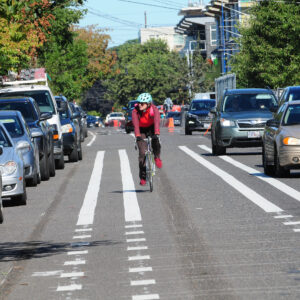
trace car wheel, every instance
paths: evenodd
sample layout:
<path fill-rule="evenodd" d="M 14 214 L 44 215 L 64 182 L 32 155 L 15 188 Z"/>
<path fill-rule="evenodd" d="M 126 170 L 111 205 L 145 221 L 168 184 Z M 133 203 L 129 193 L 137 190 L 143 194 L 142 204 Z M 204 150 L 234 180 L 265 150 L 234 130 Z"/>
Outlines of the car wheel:
<path fill-rule="evenodd" d="M 262 162 L 264 170 L 264 173 L 267 175 L 274 175 L 274 166 L 268 165 L 265 153 L 265 150 L 263 146 L 262 151 Z"/>
<path fill-rule="evenodd" d="M 19 195 L 15 196 L 12 197 L 12 200 L 16 202 L 20 205 L 26 205 L 27 203 L 27 199 L 26 184 L 24 179 L 23 182 L 23 193 Z"/>
<path fill-rule="evenodd" d="M 81 141 L 79 145 L 78 156 L 78 160 L 82 160 L 83 156 L 82 152 L 82 148 Z"/>
<path fill-rule="evenodd" d="M 84 142 L 85 139 L 83 131 L 81 131 L 80 136 L 80 141 L 83 142 Z"/>
<path fill-rule="evenodd" d="M 186 126 L 185 128 L 185 135 L 192 135 L 192 131 L 190 131 Z"/>
<path fill-rule="evenodd" d="M 212 151 L 212 154 L 216 156 L 221 155 L 225 155 L 226 153 L 226 147 L 220 146 L 216 144 L 213 138 L 213 134 L 211 132 Z"/>
<path fill-rule="evenodd" d="M 2 224 L 4 220 L 3 215 L 2 206 L 0 202 L 0 224 Z"/>
<path fill-rule="evenodd" d="M 29 179 L 28 182 L 28 186 L 34 187 L 37 186 L 38 182 L 38 175 L 37 170 L 36 170 L 33 176 L 33 178 Z"/>
<path fill-rule="evenodd" d="M 55 161 L 53 151 L 52 149 L 50 156 L 49 157 L 49 173 L 51 177 L 54 177 L 56 173 L 55 170 Z"/>
<path fill-rule="evenodd" d="M 86 129 L 85 134 L 85 138 L 89 137 L 88 136 L 88 131 Z"/>
<path fill-rule="evenodd" d="M 77 144 L 75 144 L 73 149 L 69 155 L 69 161 L 72 162 L 77 162 L 78 160 L 78 151 Z"/>
<path fill-rule="evenodd" d="M 42 159 L 40 161 L 41 180 L 45 181 L 49 180 L 50 176 L 49 171 L 49 165 L 48 156 L 46 155 L 44 155 Z"/>
<path fill-rule="evenodd" d="M 279 157 L 276 151 L 275 154 L 274 160 L 275 164 L 275 172 L 276 176 L 280 178 L 284 177 L 288 177 L 290 174 L 290 170 L 285 168 L 280 165 Z"/>
<path fill-rule="evenodd" d="M 64 161 L 64 155 L 62 151 L 60 158 L 56 160 L 55 161 L 55 168 L 58 169 L 64 169 L 65 166 Z"/>

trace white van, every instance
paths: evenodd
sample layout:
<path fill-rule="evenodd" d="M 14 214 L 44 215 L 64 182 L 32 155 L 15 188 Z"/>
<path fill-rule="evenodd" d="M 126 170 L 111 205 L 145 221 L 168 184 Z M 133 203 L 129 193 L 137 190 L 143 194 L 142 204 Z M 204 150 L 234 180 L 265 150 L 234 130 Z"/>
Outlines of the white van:
<path fill-rule="evenodd" d="M 40 112 L 49 112 L 52 114 L 52 118 L 47 121 L 52 125 L 53 129 L 53 137 L 55 165 L 57 169 L 64 169 L 64 163 L 63 138 L 60 119 L 56 102 L 54 97 L 49 87 L 45 85 L 36 85 L 30 84 L 29 85 L 30 81 L 25 82 L 20 81 L 16 82 L 10 82 L 8 87 L 0 89 L 0 97 L 4 97 L 23 96 L 32 97 L 36 102 L 39 106 Z"/>

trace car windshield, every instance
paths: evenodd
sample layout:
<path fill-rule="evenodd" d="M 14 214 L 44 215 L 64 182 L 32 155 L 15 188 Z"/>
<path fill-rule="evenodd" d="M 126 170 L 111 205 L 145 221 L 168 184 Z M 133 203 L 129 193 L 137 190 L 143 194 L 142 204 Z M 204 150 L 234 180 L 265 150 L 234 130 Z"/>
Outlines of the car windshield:
<path fill-rule="evenodd" d="M 3 123 L 7 131 L 8 131 L 12 138 L 16 137 L 20 137 L 23 136 L 24 133 L 23 128 L 18 117 L 16 116 L 0 116 L 0 122 Z"/>
<path fill-rule="evenodd" d="M 190 110 L 192 111 L 201 110 L 209 110 L 215 106 L 215 102 L 213 101 L 207 101 L 203 100 L 203 101 L 192 102 Z"/>
<path fill-rule="evenodd" d="M 9 140 L 2 128 L 0 128 L 0 146 L 7 147 L 12 147 L 12 145 Z"/>
<path fill-rule="evenodd" d="M 32 97 L 37 103 L 41 112 L 49 112 L 53 114 L 55 114 L 55 111 L 53 103 L 51 97 L 50 93 L 47 91 L 21 91 L 19 92 L 1 93 L 1 96 L 9 97 L 12 96 L 25 96 Z"/>
<path fill-rule="evenodd" d="M 288 99 L 288 101 L 300 100 L 300 89 L 296 89 L 298 90 L 294 90 L 290 92 Z"/>
<path fill-rule="evenodd" d="M 174 117 L 180 117 L 181 115 L 181 113 L 179 112 L 168 112 L 167 117 L 167 118 Z"/>
<path fill-rule="evenodd" d="M 110 117 L 123 117 L 123 114 L 121 113 L 112 113 L 111 112 Z"/>
<path fill-rule="evenodd" d="M 287 109 L 284 116 L 283 121 L 283 125 L 295 125 L 300 124 L 300 105 L 290 105 Z"/>
<path fill-rule="evenodd" d="M 275 107 L 277 104 L 277 102 L 275 98 L 272 94 L 236 94 L 232 95 L 227 95 L 224 100 L 223 105 L 223 111 L 226 112 L 231 112 L 252 111 L 266 111 L 270 110 L 271 107 Z"/>
<path fill-rule="evenodd" d="M 26 122 L 33 122 L 38 120 L 38 117 L 36 113 L 31 104 L 32 103 L 26 102 L 4 102 L 4 101 L 0 99 L 0 110 L 16 110 L 21 112 Z"/>

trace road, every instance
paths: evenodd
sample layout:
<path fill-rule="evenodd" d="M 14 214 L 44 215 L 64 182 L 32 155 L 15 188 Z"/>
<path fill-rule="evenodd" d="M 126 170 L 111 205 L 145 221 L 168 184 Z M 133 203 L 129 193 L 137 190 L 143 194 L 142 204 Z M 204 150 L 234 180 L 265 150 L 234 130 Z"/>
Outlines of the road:
<path fill-rule="evenodd" d="M 148 187 L 139 187 L 137 153 L 134 148 L 134 137 L 114 128 L 92 128 L 83 146 L 84 156 L 83 161 L 76 163 L 66 163 L 65 170 L 57 170 L 56 176 L 34 188 L 28 188 L 28 206 L 4 206 L 4 222 L 0 227 L 0 298 L 5 300 L 28 299 L 128 299 L 136 300 L 173 299 L 300 299 L 300 187 L 299 182 L 300 172 L 293 172 L 290 178 L 278 179 L 264 176 L 261 163 L 261 148 L 230 149 L 227 156 L 215 157 L 211 155 L 210 136 L 194 132 L 192 136 L 185 136 L 183 128 L 178 127 L 171 132 L 163 127 L 161 135 L 163 168 L 158 171 L 154 179 L 154 190 L 151 194 Z"/>

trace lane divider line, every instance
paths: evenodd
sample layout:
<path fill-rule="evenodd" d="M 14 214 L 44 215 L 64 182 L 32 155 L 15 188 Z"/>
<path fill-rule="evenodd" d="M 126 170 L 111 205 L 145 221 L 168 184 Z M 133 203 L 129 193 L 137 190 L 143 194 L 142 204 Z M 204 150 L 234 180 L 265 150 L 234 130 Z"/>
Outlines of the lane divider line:
<path fill-rule="evenodd" d="M 148 280 L 138 280 L 132 281 L 130 282 L 131 286 L 149 285 L 156 284 L 156 281 L 154 279 L 150 279 Z"/>
<path fill-rule="evenodd" d="M 62 278 L 71 278 L 78 277 L 82 277 L 84 276 L 84 272 L 72 272 L 70 273 L 63 273 L 59 276 Z"/>
<path fill-rule="evenodd" d="M 132 300 L 153 300 L 160 299 L 160 298 L 158 294 L 149 294 L 145 295 L 138 295 L 132 296 Z"/>
<path fill-rule="evenodd" d="M 67 252 L 67 255 L 81 255 L 88 254 L 88 250 L 83 250 L 81 251 L 71 251 Z"/>
<path fill-rule="evenodd" d="M 126 150 L 122 149 L 123 150 L 119 150 L 120 163 L 121 169 L 121 173 L 123 189 L 123 200 L 124 206 L 125 222 L 129 222 L 140 221 L 142 220 L 139 206 L 137 198 L 136 193 L 135 187 L 131 171 L 128 156 L 126 152 Z"/>
<path fill-rule="evenodd" d="M 282 192 L 298 201 L 300 201 L 300 192 L 289 186 L 281 182 L 281 181 L 268 176 L 258 170 L 255 169 L 247 166 L 227 156 L 220 156 L 218 157 L 222 159 L 242 170 L 243 170 L 256 177 L 266 182 L 276 188 Z M 208 147 L 204 145 L 198 145 L 198 147 L 208 152 L 212 153 L 212 150 Z"/>
<path fill-rule="evenodd" d="M 150 259 L 150 255 L 146 255 L 142 256 L 143 255 L 138 255 L 136 256 L 132 256 L 128 257 L 128 261 L 144 260 L 148 260 Z"/>
<path fill-rule="evenodd" d="M 73 236 L 73 239 L 82 239 L 89 238 L 92 236 L 90 235 L 82 235 L 80 236 Z"/>
<path fill-rule="evenodd" d="M 148 246 L 136 246 L 132 247 L 127 247 L 127 251 L 134 251 L 143 250 L 147 250 L 148 248 Z"/>
<path fill-rule="evenodd" d="M 55 291 L 60 292 L 71 291 L 80 290 L 82 289 L 82 285 L 80 284 L 70 284 L 72 285 L 64 286 L 58 286 L 57 290 Z"/>
<path fill-rule="evenodd" d="M 146 240 L 146 238 L 138 238 L 134 239 L 127 239 L 126 242 L 128 243 L 141 242 L 145 242 Z"/>
<path fill-rule="evenodd" d="M 77 226 L 84 225 L 89 225 L 93 224 L 94 218 L 94 214 L 97 203 L 98 195 L 100 189 L 100 185 L 102 174 L 104 155 L 105 151 L 98 151 L 95 161 L 94 166 L 85 197 L 78 217 Z"/>
<path fill-rule="evenodd" d="M 179 146 L 180 151 L 181 150 L 212 172 L 243 195 L 252 202 L 268 213 L 276 213 L 284 211 L 279 207 L 269 201 L 234 177 L 227 172 L 221 169 L 208 161 L 195 152 L 191 150 L 185 146 Z"/>
<path fill-rule="evenodd" d="M 132 273 L 138 273 L 151 272 L 153 271 L 152 267 L 138 267 L 134 268 L 129 268 L 129 272 Z"/>
<path fill-rule="evenodd" d="M 86 145 L 89 147 L 93 144 L 96 138 L 96 136 L 93 132 L 89 131 L 88 131 L 92 136 L 92 140 Z"/>
<path fill-rule="evenodd" d="M 132 231 L 128 232 L 125 232 L 125 235 L 133 235 L 144 234 L 144 231 Z"/>

